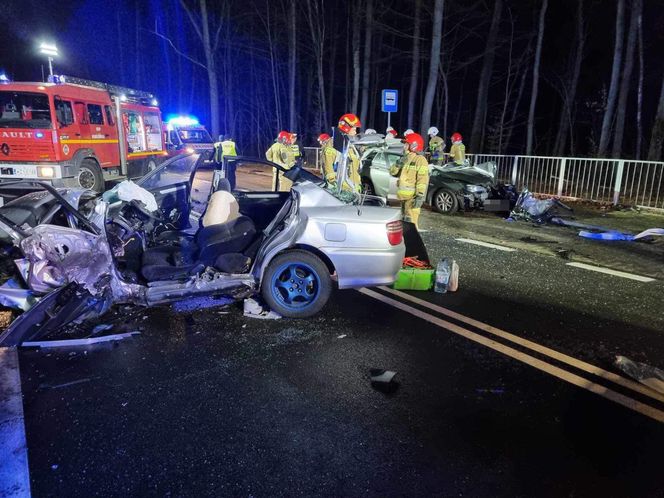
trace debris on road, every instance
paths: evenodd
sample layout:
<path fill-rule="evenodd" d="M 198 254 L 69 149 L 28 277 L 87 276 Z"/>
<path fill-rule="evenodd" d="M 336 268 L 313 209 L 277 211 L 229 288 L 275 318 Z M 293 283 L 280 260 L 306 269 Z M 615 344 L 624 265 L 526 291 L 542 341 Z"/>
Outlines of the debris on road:
<path fill-rule="evenodd" d="M 248 298 L 244 300 L 244 316 L 246 317 L 262 319 L 274 320 L 283 318 L 282 316 L 264 306 L 255 299 L 253 298 Z"/>
<path fill-rule="evenodd" d="M 105 331 L 109 330 L 114 327 L 113 326 L 112 324 L 99 324 L 92 329 L 92 334 L 93 336 Z"/>
<path fill-rule="evenodd" d="M 346 335 L 348 334 L 342 334 L 338 336 L 337 335 L 337 339 L 342 339 L 348 336 Z"/>
<path fill-rule="evenodd" d="M 234 299 L 226 297 L 202 296 L 194 297 L 180 301 L 177 301 L 171 304 L 172 309 L 177 312 L 191 312 L 202 309 L 213 307 L 227 306 L 236 302 Z"/>
<path fill-rule="evenodd" d="M 374 369 L 376 368 L 370 370 L 372 388 L 384 393 L 391 393 L 395 392 L 399 385 L 394 379 L 398 372 L 381 369 Z"/>
<path fill-rule="evenodd" d="M 57 348 L 64 347 L 75 347 L 93 345 L 99 343 L 114 341 L 119 341 L 140 334 L 139 330 L 130 332 L 97 337 L 93 337 L 81 339 L 47 340 L 48 341 L 28 341 L 21 344 L 22 347 Z"/>
<path fill-rule="evenodd" d="M 622 356 L 616 356 L 614 365 L 632 378 L 656 391 L 664 394 L 664 371 L 655 367 L 646 364 L 633 361 L 626 357 Z"/>
<path fill-rule="evenodd" d="M 510 221 L 518 220 L 531 221 L 540 224 L 548 222 L 556 216 L 557 208 L 562 208 L 571 212 L 572 209 L 557 199 L 536 199 L 533 195 L 527 188 L 524 188 L 517 199 L 516 203 L 507 220 Z"/>
<path fill-rule="evenodd" d="M 629 233 L 625 233 L 600 227 L 592 227 L 596 229 L 602 229 L 598 232 L 593 232 L 586 230 L 581 230 L 578 235 L 581 237 L 594 240 L 609 241 L 651 241 L 653 236 L 664 236 L 664 228 L 654 228 L 643 231 L 635 235 Z"/>

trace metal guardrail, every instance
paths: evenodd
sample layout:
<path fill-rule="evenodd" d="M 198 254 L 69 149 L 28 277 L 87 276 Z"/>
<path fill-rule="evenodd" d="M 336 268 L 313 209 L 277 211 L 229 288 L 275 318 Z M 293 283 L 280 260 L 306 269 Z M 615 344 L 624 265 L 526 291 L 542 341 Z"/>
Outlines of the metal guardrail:
<path fill-rule="evenodd" d="M 485 154 L 468 154 L 467 157 L 471 164 L 478 164 L 493 160 L 497 165 L 497 181 L 511 183 L 519 189 L 526 187 L 532 192 L 549 195 L 617 204 L 634 205 L 640 207 L 664 210 L 664 162 L 616 159 L 507 155 Z M 311 167 L 319 168 L 319 149 L 314 147 L 304 147 L 305 161 Z"/>

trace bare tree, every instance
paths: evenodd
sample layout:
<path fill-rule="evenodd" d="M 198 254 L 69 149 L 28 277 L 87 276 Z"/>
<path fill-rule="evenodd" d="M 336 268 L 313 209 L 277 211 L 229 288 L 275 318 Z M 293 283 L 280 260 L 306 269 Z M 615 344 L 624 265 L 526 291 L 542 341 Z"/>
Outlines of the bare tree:
<path fill-rule="evenodd" d="M 202 45 L 206 62 L 204 66 L 207 72 L 210 107 L 210 126 L 213 137 L 217 137 L 220 129 L 220 114 L 218 81 L 215 57 L 219 42 L 219 36 L 223 23 L 220 18 L 217 23 L 217 30 L 215 35 L 211 37 L 209 25 L 209 18 L 206 0 L 199 0 L 199 14 L 198 18 L 184 0 L 179 0 L 188 17 Z"/>
<path fill-rule="evenodd" d="M 641 4 L 641 0 L 634 0 L 633 2 L 625 58 L 625 64 L 623 69 L 617 109 L 616 114 L 616 120 L 612 153 L 613 158 L 621 156 L 627 107 L 627 101 L 632 74 L 636 44 L 638 25 L 638 18 Z"/>
<path fill-rule="evenodd" d="M 648 160 L 655 161 L 659 161 L 662 156 L 662 152 L 664 144 L 664 77 L 663 77 L 656 117 L 652 129 L 648 155 Z"/>
<path fill-rule="evenodd" d="M 358 110 L 360 83 L 360 16 L 358 12 L 361 10 L 359 2 L 357 11 L 353 10 L 354 15 L 353 18 L 352 41 L 353 61 L 353 89 L 351 107 L 350 112 L 357 114 Z"/>
<path fill-rule="evenodd" d="M 574 41 L 573 61 L 571 63 L 571 75 L 563 85 L 563 106 L 557 131 L 554 148 L 554 154 L 561 157 L 565 152 L 569 130 L 573 133 L 573 121 L 574 107 L 579 77 L 584 54 L 585 36 L 584 5 L 582 0 L 578 0 L 577 6 L 576 25 L 576 35 Z"/>
<path fill-rule="evenodd" d="M 413 30 L 413 41 L 410 83 L 408 102 L 408 107 L 407 128 L 415 128 L 414 120 L 415 110 L 415 103 L 417 91 L 420 59 L 420 28 L 421 6 L 421 0 L 415 0 L 415 12 Z"/>
<path fill-rule="evenodd" d="M 431 123 L 431 115 L 438 78 L 438 71 L 440 63 L 440 59 L 442 40 L 442 30 L 443 20 L 444 0 L 435 0 L 433 22 L 429 74 L 423 104 L 422 116 L 420 124 L 420 128 L 425 135 Z"/>
<path fill-rule="evenodd" d="M 369 104 L 369 98 L 370 76 L 372 52 L 373 11 L 373 0 L 367 0 L 366 15 L 366 19 L 363 68 L 362 81 L 362 103 L 361 107 L 360 120 L 364 127 L 366 125 L 366 121 Z"/>
<path fill-rule="evenodd" d="M 527 134 L 526 155 L 531 155 L 533 151 L 535 112 L 539 82 L 539 71 L 541 59 L 541 54 L 543 38 L 545 26 L 545 17 L 548 4 L 548 0 L 543 0 L 539 16 L 537 41 L 533 71 L 533 78 L 529 112 L 527 130 Z"/>
<path fill-rule="evenodd" d="M 289 38 L 289 130 L 295 130 L 297 117 L 296 113 L 295 92 L 296 71 L 297 49 L 297 35 L 296 22 L 297 18 L 296 9 L 296 0 L 290 0 Z"/>
<path fill-rule="evenodd" d="M 322 4 L 325 0 L 311 0 L 305 3 L 312 39 L 312 47 L 316 62 L 317 76 L 319 93 L 318 98 L 320 113 L 320 121 L 317 128 L 322 128 L 323 124 L 328 122 L 327 115 L 327 103 L 325 91 L 324 70 L 325 29 L 325 20 L 323 16 L 324 8 Z"/>
<path fill-rule="evenodd" d="M 625 0 L 618 0 L 616 14 L 616 27 L 614 51 L 613 62 L 609 92 L 607 99 L 606 108 L 603 117 L 599 144 L 597 154 L 601 157 L 605 156 L 608 149 L 614 115 L 619 84 L 620 69 L 622 64 L 624 29 L 624 14 Z"/>
<path fill-rule="evenodd" d="M 487 115 L 489 85 L 491 81 L 496 50 L 496 45 L 502 12 L 503 6 L 502 0 L 496 0 L 489 32 L 485 48 L 482 69 L 479 82 L 477 101 L 471 135 L 470 148 L 474 151 L 480 151 L 482 147 L 483 138 Z"/>
<path fill-rule="evenodd" d="M 641 159 L 643 137 L 642 120 L 643 98 L 644 70 L 643 30 L 642 27 L 642 22 L 643 6 L 641 3 L 637 19 L 638 31 L 638 45 L 639 67 L 639 73 L 637 93 L 637 107 L 636 126 L 637 132 L 635 158 L 637 159 Z"/>

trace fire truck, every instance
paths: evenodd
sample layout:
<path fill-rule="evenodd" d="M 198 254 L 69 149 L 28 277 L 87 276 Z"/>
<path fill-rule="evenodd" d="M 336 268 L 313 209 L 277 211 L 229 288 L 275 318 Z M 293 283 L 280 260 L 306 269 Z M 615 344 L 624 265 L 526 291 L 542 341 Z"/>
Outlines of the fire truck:
<path fill-rule="evenodd" d="M 155 168 L 167 155 L 162 132 L 161 114 L 153 94 L 98 82 L 65 76 L 54 76 L 46 83 L 20 82 L 4 82 L 0 84 L 0 183 L 24 179 L 50 181 L 54 186 L 79 187 L 102 191 L 107 180 L 138 177 Z"/>

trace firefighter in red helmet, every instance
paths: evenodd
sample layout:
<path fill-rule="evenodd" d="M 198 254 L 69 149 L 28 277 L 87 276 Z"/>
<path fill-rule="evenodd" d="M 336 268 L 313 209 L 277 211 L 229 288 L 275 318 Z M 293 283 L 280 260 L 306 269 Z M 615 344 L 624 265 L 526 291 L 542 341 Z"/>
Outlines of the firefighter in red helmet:
<path fill-rule="evenodd" d="M 291 135 L 288 131 L 282 130 L 278 135 L 276 140 L 266 152 L 266 158 L 270 161 L 275 163 L 287 170 L 293 167 L 295 160 L 292 150 L 290 146 L 292 141 Z M 273 170 L 272 191 L 276 191 L 278 185 L 279 191 L 288 191 L 292 186 L 292 182 L 286 178 L 275 168 Z"/>
<path fill-rule="evenodd" d="M 320 151 L 321 163 L 323 174 L 328 186 L 332 188 L 336 186 L 336 172 L 335 164 L 337 164 L 340 154 L 333 146 L 332 141 L 333 143 L 332 137 L 326 133 L 321 133 L 318 138 L 318 142 L 320 145 Z"/>
<path fill-rule="evenodd" d="M 461 165 L 465 164 L 465 146 L 463 143 L 463 139 L 460 133 L 456 132 L 451 135 L 452 146 L 449 155 L 451 160 L 457 165 Z"/>
<path fill-rule="evenodd" d="M 421 135 L 417 133 L 411 133 L 404 139 L 405 145 L 405 157 L 391 168 L 390 173 L 394 176 L 398 176 L 397 189 L 397 197 L 401 201 L 402 213 L 405 221 L 413 222 L 418 228 L 420 212 L 426 196 L 429 180 L 429 165 L 423 154 L 424 146 L 424 141 Z"/>

